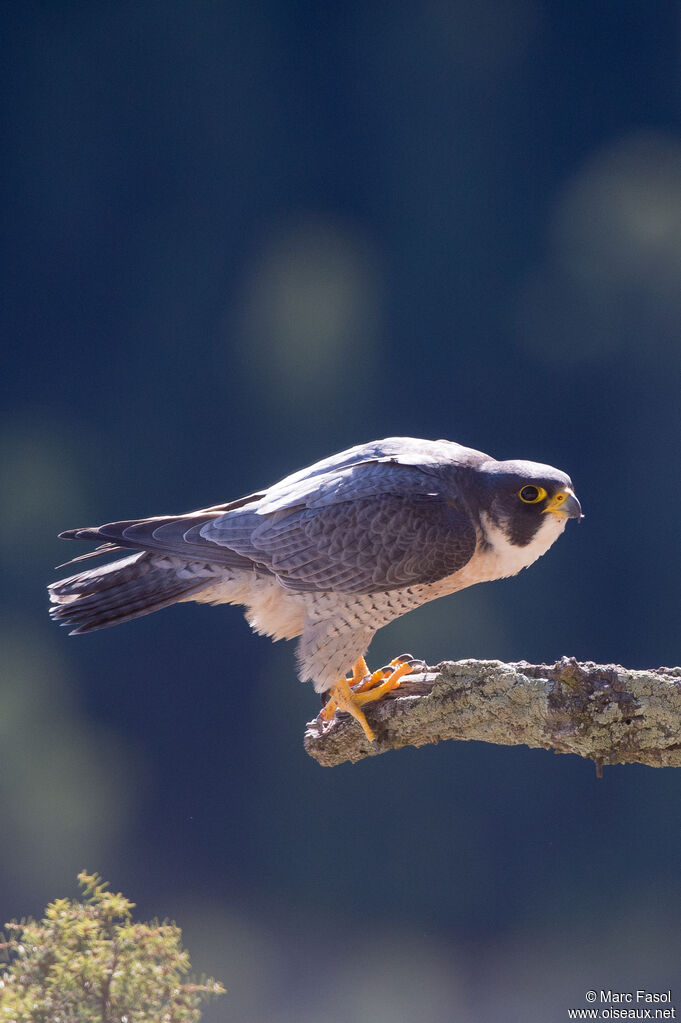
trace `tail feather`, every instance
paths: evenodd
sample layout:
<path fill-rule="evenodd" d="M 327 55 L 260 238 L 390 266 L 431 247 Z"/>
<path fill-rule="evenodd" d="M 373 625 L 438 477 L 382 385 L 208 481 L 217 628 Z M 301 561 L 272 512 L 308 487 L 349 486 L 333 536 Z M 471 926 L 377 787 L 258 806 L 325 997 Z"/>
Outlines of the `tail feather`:
<path fill-rule="evenodd" d="M 70 634 L 80 634 L 105 628 L 142 616 L 171 605 L 215 582 L 215 576 L 205 564 L 189 563 L 147 552 L 141 552 L 108 564 L 59 580 L 48 587 L 51 603 L 50 614 L 59 624 L 72 627 Z"/>

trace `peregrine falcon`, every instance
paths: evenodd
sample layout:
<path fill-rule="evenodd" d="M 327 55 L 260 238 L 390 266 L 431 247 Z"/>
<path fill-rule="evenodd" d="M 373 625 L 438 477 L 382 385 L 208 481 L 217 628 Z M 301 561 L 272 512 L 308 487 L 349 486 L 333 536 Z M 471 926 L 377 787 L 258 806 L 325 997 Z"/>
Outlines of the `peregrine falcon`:
<path fill-rule="evenodd" d="M 252 630 L 277 640 L 298 638 L 299 677 L 330 696 L 321 714 L 329 721 L 337 709 L 351 713 L 372 741 L 375 737 L 361 708 L 397 687 L 411 665 L 398 657 L 385 669 L 369 673 L 364 657 L 375 631 L 419 605 L 480 582 L 516 575 L 544 554 L 563 531 L 568 518 L 582 519 L 581 508 L 568 475 L 550 466 L 522 460 L 500 461 L 454 442 L 397 437 L 352 447 L 298 472 L 271 487 L 239 499 L 186 514 L 122 521 L 60 533 L 61 538 L 104 541 L 97 549 L 74 560 L 129 549 L 135 552 L 105 565 L 70 576 L 49 586 L 53 618 L 76 634 L 106 628 L 183 601 L 243 605 Z"/>

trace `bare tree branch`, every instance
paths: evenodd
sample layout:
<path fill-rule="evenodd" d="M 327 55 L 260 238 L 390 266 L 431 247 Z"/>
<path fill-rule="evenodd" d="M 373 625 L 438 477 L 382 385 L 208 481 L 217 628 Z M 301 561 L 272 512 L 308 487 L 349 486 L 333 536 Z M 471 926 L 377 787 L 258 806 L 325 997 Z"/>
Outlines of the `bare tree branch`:
<path fill-rule="evenodd" d="M 601 764 L 638 763 L 654 767 L 681 766 L 681 667 L 633 670 L 616 665 L 599 665 L 563 657 L 554 666 L 471 660 L 442 663 L 404 678 L 398 690 L 364 708 L 378 741 L 369 743 L 358 723 L 346 714 L 337 714 L 329 724 L 318 718 L 307 726 L 304 748 L 325 767 L 376 755 L 408 745 L 419 746 L 447 739 L 484 741 L 504 745 L 523 745 L 574 754 L 594 760 L 600 772 Z"/>

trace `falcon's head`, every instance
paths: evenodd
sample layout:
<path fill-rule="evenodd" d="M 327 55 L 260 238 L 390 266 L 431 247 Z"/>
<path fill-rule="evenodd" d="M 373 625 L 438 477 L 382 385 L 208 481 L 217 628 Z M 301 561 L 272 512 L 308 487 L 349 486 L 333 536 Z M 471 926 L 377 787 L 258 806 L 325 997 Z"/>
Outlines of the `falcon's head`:
<path fill-rule="evenodd" d="M 546 552 L 562 532 L 569 518 L 582 519 L 581 506 L 575 494 L 571 480 L 566 474 L 550 466 L 526 461 L 490 461 L 479 467 L 482 486 L 480 519 L 485 540 L 499 554 L 508 558 L 509 574 L 514 574 Z"/>

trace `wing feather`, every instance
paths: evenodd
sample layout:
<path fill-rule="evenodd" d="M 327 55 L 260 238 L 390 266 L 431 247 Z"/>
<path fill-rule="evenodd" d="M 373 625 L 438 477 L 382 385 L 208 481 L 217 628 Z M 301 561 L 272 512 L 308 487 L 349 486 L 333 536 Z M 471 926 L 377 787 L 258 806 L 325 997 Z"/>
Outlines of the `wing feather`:
<path fill-rule="evenodd" d="M 466 564 L 474 552 L 476 539 L 475 530 L 466 513 L 438 494 L 432 497 L 383 494 L 378 497 L 346 502 L 318 509 L 289 513 L 285 522 L 271 523 L 266 519 L 252 538 L 267 566 L 287 588 L 299 591 L 336 591 L 356 593 L 371 593 L 436 581 L 457 571 Z"/>
<path fill-rule="evenodd" d="M 475 529 L 458 492 L 452 467 L 464 467 L 487 456 L 448 442 L 428 442 L 396 438 L 348 450 L 292 476 L 264 492 L 185 515 L 115 522 L 91 529 L 69 530 L 63 537 L 106 541 L 101 553 L 119 548 L 153 551 L 220 566 L 273 573 L 286 588 L 302 592 L 336 590 L 351 593 L 371 593 L 436 581 L 459 570 L 473 556 L 476 540 Z"/>

